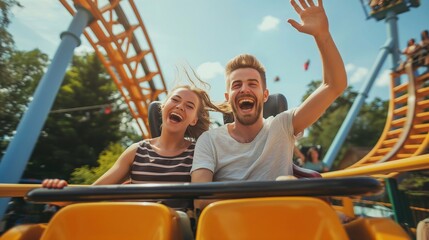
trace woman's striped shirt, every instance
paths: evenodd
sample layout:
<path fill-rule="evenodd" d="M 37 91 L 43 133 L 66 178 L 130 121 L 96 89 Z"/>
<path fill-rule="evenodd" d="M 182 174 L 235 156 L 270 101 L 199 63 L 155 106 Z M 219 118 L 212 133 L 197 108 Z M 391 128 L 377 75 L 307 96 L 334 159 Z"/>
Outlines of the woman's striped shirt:
<path fill-rule="evenodd" d="M 192 143 L 185 151 L 178 155 L 169 157 L 159 155 L 152 147 L 147 139 L 140 142 L 131 169 L 131 182 L 136 184 L 150 182 L 191 182 L 190 172 L 192 165 L 195 146 L 195 142 Z"/>

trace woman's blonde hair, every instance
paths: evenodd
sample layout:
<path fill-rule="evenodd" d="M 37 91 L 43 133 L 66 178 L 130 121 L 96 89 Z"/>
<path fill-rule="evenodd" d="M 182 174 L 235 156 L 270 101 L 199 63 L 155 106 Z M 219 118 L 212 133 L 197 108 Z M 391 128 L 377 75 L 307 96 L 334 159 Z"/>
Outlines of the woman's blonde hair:
<path fill-rule="evenodd" d="M 192 79 L 188 72 L 185 70 L 188 80 L 192 84 L 179 85 L 170 90 L 167 96 L 166 101 L 170 98 L 172 93 L 176 90 L 182 88 L 189 90 L 196 94 L 199 100 L 197 112 L 197 116 L 198 120 L 194 126 L 189 125 L 186 130 L 185 135 L 186 138 L 191 138 L 197 140 L 201 134 L 209 129 L 211 122 L 210 123 L 209 111 L 216 111 L 224 114 L 230 111 L 229 105 L 223 103 L 219 104 L 216 104 L 212 102 L 207 92 L 201 88 L 197 87 L 195 83 Z M 210 85 L 199 78 L 193 69 L 192 70 L 193 74 L 198 83 L 209 89 Z M 164 106 L 165 102 L 161 106 L 162 107 Z"/>

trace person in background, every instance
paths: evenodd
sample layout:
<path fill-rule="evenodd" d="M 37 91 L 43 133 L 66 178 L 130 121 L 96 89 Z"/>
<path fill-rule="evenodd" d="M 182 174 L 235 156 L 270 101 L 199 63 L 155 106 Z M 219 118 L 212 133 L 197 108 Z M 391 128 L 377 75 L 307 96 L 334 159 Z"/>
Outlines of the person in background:
<path fill-rule="evenodd" d="M 414 38 L 408 39 L 407 46 L 401 53 L 405 55 L 406 56 L 406 60 L 400 63 L 396 71 L 399 72 L 401 72 L 405 70 L 405 65 L 410 62 L 412 65 L 413 66 L 417 64 L 418 64 L 418 53 L 420 49 L 420 46 L 417 44 L 416 43 Z"/>
<path fill-rule="evenodd" d="M 427 66 L 429 66 L 429 31 L 427 30 L 425 30 L 421 32 L 421 36 L 420 49 L 422 61 L 422 65 Z"/>
<path fill-rule="evenodd" d="M 304 165 L 306 158 L 305 156 L 295 144 L 294 149 L 294 155 L 296 158 L 296 164 L 301 167 Z"/>
<path fill-rule="evenodd" d="M 303 165 L 303 167 L 309 169 L 322 173 L 322 172 L 326 172 L 329 170 L 325 163 L 319 159 L 319 151 L 317 147 L 313 146 L 307 150 L 305 161 Z"/>

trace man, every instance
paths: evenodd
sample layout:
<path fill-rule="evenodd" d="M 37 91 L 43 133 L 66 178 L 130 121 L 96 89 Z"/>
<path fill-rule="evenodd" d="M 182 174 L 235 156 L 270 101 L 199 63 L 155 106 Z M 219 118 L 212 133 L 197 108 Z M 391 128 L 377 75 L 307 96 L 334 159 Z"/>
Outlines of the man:
<path fill-rule="evenodd" d="M 193 182 L 256 180 L 274 180 L 280 176 L 292 175 L 292 160 L 295 141 L 295 136 L 317 120 L 334 101 L 347 88 L 347 79 L 344 64 L 329 31 L 328 22 L 323 6 L 322 0 L 318 0 L 318 5 L 314 4 L 313 0 L 300 0 L 300 6 L 294 0 L 290 3 L 302 20 L 302 25 L 291 19 L 287 20 L 293 27 L 299 31 L 313 36 L 319 49 L 323 65 L 323 81 L 320 87 L 307 98 L 299 107 L 289 110 L 267 119 L 263 119 L 263 104 L 267 100 L 269 93 L 266 88 L 265 69 L 255 57 L 247 54 L 239 55 L 228 62 L 226 66 L 226 79 L 227 91 L 224 96 L 232 108 L 235 121 L 231 123 L 209 131 L 202 134 L 197 142 L 191 174 Z M 196 208 L 203 208 L 205 204 L 196 202 Z"/>

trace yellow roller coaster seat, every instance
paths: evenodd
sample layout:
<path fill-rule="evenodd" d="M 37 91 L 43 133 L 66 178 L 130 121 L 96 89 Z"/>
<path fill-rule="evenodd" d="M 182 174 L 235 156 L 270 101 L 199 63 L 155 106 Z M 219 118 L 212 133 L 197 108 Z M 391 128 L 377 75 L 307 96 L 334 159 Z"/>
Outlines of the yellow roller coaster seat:
<path fill-rule="evenodd" d="M 0 240 L 39 240 L 43 232 L 46 228 L 46 224 L 26 224 L 22 225 L 16 226 L 10 229 L 6 232 L 0 237 Z"/>
<path fill-rule="evenodd" d="M 409 240 L 410 238 L 407 234 L 402 228 L 402 227 L 389 218 L 359 218 L 357 219 L 345 224 L 345 228 L 351 240 L 371 239 L 372 240 Z"/>
<path fill-rule="evenodd" d="M 236 240 L 247 239 L 325 239 L 338 240 L 348 239 L 347 235 L 335 211 L 326 203 L 319 199 L 306 197 L 274 197 L 270 198 L 261 198 L 228 200 L 216 202 L 209 205 L 203 210 L 199 220 L 196 239 L 201 240 L 221 239 L 225 240 L 232 239 Z"/>
<path fill-rule="evenodd" d="M 100 239 L 104 240 L 123 239 L 131 240 L 138 239 L 181 239 L 182 235 L 178 226 L 178 216 L 175 211 L 163 205 L 155 203 L 129 202 L 104 202 L 100 203 L 82 203 L 69 205 L 57 212 L 48 224 L 47 228 L 42 236 L 41 240 L 67 240 L 72 239 L 87 240 Z"/>

